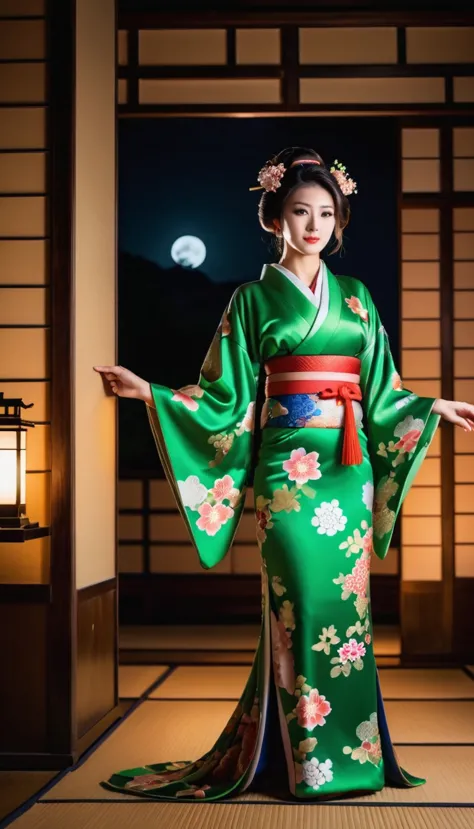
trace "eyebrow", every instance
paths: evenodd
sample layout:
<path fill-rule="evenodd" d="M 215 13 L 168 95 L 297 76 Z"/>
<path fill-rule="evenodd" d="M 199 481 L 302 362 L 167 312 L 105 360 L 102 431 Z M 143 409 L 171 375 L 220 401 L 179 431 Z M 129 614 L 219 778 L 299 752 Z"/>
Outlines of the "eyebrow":
<path fill-rule="evenodd" d="M 310 204 L 298 201 L 293 204 L 301 204 L 305 206 L 311 207 L 312 205 Z M 332 205 L 320 205 L 320 207 L 334 209 Z"/>

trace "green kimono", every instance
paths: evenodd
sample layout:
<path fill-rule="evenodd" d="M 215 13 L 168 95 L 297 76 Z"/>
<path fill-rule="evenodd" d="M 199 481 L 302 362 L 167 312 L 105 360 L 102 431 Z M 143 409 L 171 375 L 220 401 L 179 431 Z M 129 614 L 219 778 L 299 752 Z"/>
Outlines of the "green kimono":
<path fill-rule="evenodd" d="M 391 354 L 388 339 L 367 287 L 354 277 L 333 275 L 322 261 L 316 295 L 292 273 L 277 265 L 265 265 L 260 281 L 240 285 L 230 300 L 205 359 L 198 384 L 176 390 L 152 383 L 155 406 L 147 409 L 160 458 L 203 568 L 210 568 L 222 560 L 231 545 L 241 517 L 246 489 L 253 472 L 256 530 L 262 565 L 262 612 L 261 633 L 248 681 L 232 717 L 209 751 L 202 758 L 118 771 L 103 786 L 159 800 L 216 800 L 249 788 L 264 766 L 267 741 L 277 731 L 281 748 L 275 761 L 286 767 L 289 791 L 298 798 L 312 800 L 379 791 L 387 783 L 412 787 L 426 782 L 400 768 L 388 730 L 374 655 L 370 594 L 370 565 L 372 554 L 385 558 L 398 512 L 432 440 L 441 417 L 431 412 L 435 399 L 419 397 L 403 387 Z M 342 428 L 305 428 L 309 417 L 325 415 L 325 406 L 337 401 L 318 401 L 317 395 L 299 395 L 297 418 L 291 421 L 285 399 L 267 399 L 261 413 L 259 446 L 254 446 L 254 419 L 258 380 L 262 365 L 273 358 L 286 355 L 343 355 L 360 358 L 361 404 L 353 404 L 363 463 L 350 465 L 341 464 Z"/>

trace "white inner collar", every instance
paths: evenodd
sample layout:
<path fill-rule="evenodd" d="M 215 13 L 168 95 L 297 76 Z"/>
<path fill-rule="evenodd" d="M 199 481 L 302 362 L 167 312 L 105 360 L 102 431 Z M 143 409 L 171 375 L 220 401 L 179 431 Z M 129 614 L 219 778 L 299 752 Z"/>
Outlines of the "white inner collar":
<path fill-rule="evenodd" d="M 315 293 L 295 274 L 283 266 L 277 263 L 271 265 L 277 269 L 291 280 L 307 297 L 312 303 L 320 308 L 321 300 L 322 287 L 325 275 L 325 262 L 320 259 L 320 265 Z"/>

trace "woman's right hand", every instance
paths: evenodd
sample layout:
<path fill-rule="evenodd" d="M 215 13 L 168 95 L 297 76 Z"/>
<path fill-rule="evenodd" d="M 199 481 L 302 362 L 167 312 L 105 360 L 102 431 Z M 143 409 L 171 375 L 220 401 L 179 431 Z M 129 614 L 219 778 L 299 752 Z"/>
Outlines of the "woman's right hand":
<path fill-rule="evenodd" d="M 150 384 L 129 370 L 121 366 L 93 366 L 94 370 L 107 380 L 109 386 L 113 393 L 120 397 L 140 399 L 152 407 L 154 404 Z"/>

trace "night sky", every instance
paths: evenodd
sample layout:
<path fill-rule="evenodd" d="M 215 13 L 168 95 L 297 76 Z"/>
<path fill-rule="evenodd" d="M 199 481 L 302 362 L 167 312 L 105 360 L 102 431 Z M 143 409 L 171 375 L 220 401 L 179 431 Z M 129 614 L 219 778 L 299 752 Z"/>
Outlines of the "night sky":
<path fill-rule="evenodd" d="M 119 143 L 120 173 L 119 245 L 121 250 L 143 257 L 167 269 L 173 265 L 169 249 L 177 237 L 188 234 L 201 237 L 207 249 L 207 257 L 201 269 L 213 282 L 243 282 L 258 279 L 263 263 L 275 260 L 269 235 L 260 228 L 257 218 L 257 208 L 260 192 L 249 192 L 248 188 L 257 184 L 258 171 L 272 154 L 289 145 L 314 147 L 329 164 L 336 158 L 345 163 L 349 174 L 357 181 L 359 193 L 350 197 L 352 216 L 345 233 L 344 252 L 330 256 L 323 251 L 330 269 L 341 274 L 348 273 L 362 279 L 381 301 L 388 294 L 397 302 L 396 153 L 395 126 L 390 118 L 203 118 L 180 118 L 125 119 L 121 121 Z"/>

